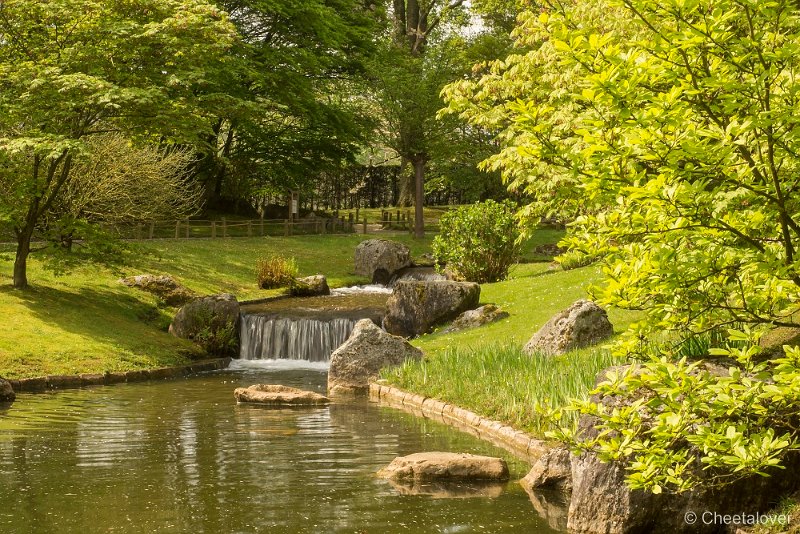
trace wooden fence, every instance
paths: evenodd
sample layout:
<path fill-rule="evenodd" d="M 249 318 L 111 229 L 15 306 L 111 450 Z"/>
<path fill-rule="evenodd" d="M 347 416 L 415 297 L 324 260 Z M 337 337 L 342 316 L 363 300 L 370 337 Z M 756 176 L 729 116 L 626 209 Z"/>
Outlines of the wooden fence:
<path fill-rule="evenodd" d="M 244 220 L 202 220 L 152 221 L 148 223 L 137 223 L 105 225 L 104 229 L 123 239 L 198 238 L 213 238 L 275 236 L 314 235 L 353 233 L 357 231 L 357 224 L 354 220 L 342 218 L 318 218 L 307 219 L 266 219 Z"/>

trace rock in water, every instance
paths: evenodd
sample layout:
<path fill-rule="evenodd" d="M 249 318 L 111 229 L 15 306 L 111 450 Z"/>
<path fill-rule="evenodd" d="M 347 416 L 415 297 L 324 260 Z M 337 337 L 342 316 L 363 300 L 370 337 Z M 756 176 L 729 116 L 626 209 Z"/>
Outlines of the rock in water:
<path fill-rule="evenodd" d="M 435 325 L 452 320 L 465 311 L 476 308 L 480 299 L 480 287 L 477 283 L 446 281 L 412 281 L 400 280 L 395 284 L 394 291 L 387 303 L 387 310 L 382 326 L 390 333 L 407 337 L 411 337 L 431 331 Z"/>
<path fill-rule="evenodd" d="M 327 404 L 330 399 L 320 394 L 281 385 L 256 384 L 245 388 L 237 388 L 234 392 L 234 396 L 239 403 L 251 403 L 275 406 L 317 406 Z"/>
<path fill-rule="evenodd" d="M 318 296 L 323 296 L 330 295 L 331 291 L 327 283 L 326 277 L 322 275 L 314 275 L 307 277 L 296 279 L 290 284 L 289 293 L 293 296 L 303 297 Z"/>
<path fill-rule="evenodd" d="M 370 239 L 362 242 L 355 248 L 355 274 L 368 277 L 373 283 L 388 284 L 394 274 L 398 271 L 412 264 L 410 257 L 410 249 L 404 244 L 382 239 Z"/>
<path fill-rule="evenodd" d="M 520 482 L 524 489 L 529 492 L 536 489 L 557 489 L 568 493 L 572 489 L 571 464 L 571 455 L 569 450 L 563 447 L 558 447 L 550 450 L 540 457 L 534 465 L 531 470 Z"/>
<path fill-rule="evenodd" d="M 454 320 L 443 332 L 453 332 L 478 327 L 487 324 L 509 317 L 509 314 L 492 304 L 487 304 L 476 309 L 465 311 Z"/>
<path fill-rule="evenodd" d="M 576 302 L 550 319 L 527 343 L 524 350 L 529 354 L 538 352 L 550 355 L 558 355 L 566 352 L 595 344 L 613 335 L 613 327 L 608 318 L 607 312 L 592 302 L 583 299 Z"/>
<path fill-rule="evenodd" d="M 182 285 L 169 275 L 157 275 L 144 274 L 125 278 L 120 280 L 121 283 L 127 286 L 136 288 L 153 294 L 164 301 L 167 305 L 174 306 L 180 306 L 186 304 L 196 297 L 196 294 Z"/>
<path fill-rule="evenodd" d="M 0 403 L 13 403 L 16 397 L 15 393 L 10 383 L 6 380 L 0 377 Z"/>
<path fill-rule="evenodd" d="M 418 360 L 422 358 L 422 351 L 411 345 L 403 338 L 386 333 L 368 318 L 358 321 L 347 341 L 331 354 L 327 386 L 329 394 L 342 394 L 359 395 L 368 393 L 370 380 L 377 378 L 381 369 L 385 367 L 399 365 L 408 359 Z"/>
<path fill-rule="evenodd" d="M 199 335 L 222 338 L 223 334 L 232 336 L 238 340 L 239 332 L 238 328 L 239 324 L 240 308 L 237 300 L 232 294 L 220 294 L 195 299 L 181 308 L 174 318 L 169 328 L 169 332 L 176 337 L 198 341 Z M 232 345 L 238 346 L 238 341 L 235 341 Z M 233 331 L 221 332 L 232 328 Z"/>
<path fill-rule="evenodd" d="M 395 458 L 390 465 L 378 472 L 379 477 L 400 481 L 416 482 L 450 480 L 469 481 L 506 480 L 510 477 L 506 462 L 499 458 L 458 453 L 442 452 L 423 452 Z"/>

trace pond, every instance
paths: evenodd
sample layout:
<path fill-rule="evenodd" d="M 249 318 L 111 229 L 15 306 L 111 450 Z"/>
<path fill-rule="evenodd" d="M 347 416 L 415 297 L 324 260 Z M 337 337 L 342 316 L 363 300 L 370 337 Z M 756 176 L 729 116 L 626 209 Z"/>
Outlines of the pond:
<path fill-rule="evenodd" d="M 0 533 L 188 532 L 221 533 L 269 532 L 426 533 L 510 532 L 543 533 L 555 532 L 536 512 L 529 497 L 516 482 L 529 467 L 488 444 L 441 424 L 364 401 L 337 402 L 321 409 L 277 409 L 235 404 L 233 388 L 258 383 L 277 383 L 324 392 L 326 377 L 324 364 L 273 361 L 235 362 L 231 369 L 173 381 L 158 381 L 82 389 L 35 395 L 22 394 L 11 408 L 0 412 Z M 435 449 L 502 456 L 509 462 L 513 480 L 500 488 L 451 487 L 422 489 L 436 495 L 416 494 L 377 478 L 374 473 L 397 456 Z"/>

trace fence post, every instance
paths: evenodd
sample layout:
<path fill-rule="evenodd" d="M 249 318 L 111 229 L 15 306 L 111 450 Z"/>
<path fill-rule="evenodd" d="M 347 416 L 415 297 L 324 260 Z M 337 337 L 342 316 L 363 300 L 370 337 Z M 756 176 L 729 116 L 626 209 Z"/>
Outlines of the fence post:
<path fill-rule="evenodd" d="M 153 240 L 154 236 L 155 220 L 150 222 L 149 231 L 149 239 Z"/>
<path fill-rule="evenodd" d="M 365 214 L 363 221 L 363 234 L 366 235 L 367 235 L 367 228 L 368 220 L 367 222 L 367 217 Z"/>
<path fill-rule="evenodd" d="M 262 211 L 260 218 L 260 236 L 263 237 L 264 237 L 264 216 Z"/>
<path fill-rule="evenodd" d="M 247 237 L 252 237 L 252 222 L 253 221 L 249 220 L 247 222 Z"/>
<path fill-rule="evenodd" d="M 175 237 L 177 240 L 180 236 L 180 220 L 176 221 L 175 230 Z"/>
<path fill-rule="evenodd" d="M 227 227 L 226 218 L 224 217 L 221 218 L 222 230 L 222 234 L 223 238 L 226 238 L 227 236 Z"/>
<path fill-rule="evenodd" d="M 284 222 L 284 237 L 288 237 L 290 233 L 289 223 L 290 225 L 290 223 L 288 219 L 285 219 Z"/>
<path fill-rule="evenodd" d="M 214 239 L 217 237 L 216 221 L 212 220 L 211 223 L 211 238 Z"/>
<path fill-rule="evenodd" d="M 188 218 L 185 222 L 186 223 L 185 236 L 188 239 L 190 236 L 190 222 Z"/>

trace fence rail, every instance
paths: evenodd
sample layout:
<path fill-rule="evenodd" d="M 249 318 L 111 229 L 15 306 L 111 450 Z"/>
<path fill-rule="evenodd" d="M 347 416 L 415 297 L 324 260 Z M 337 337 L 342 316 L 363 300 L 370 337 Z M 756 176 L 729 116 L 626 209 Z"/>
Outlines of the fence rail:
<path fill-rule="evenodd" d="M 338 234 L 361 233 L 366 234 L 379 228 L 385 230 L 403 231 L 413 233 L 415 221 L 409 212 L 384 210 L 379 219 L 370 222 L 366 216 L 361 219 L 351 213 L 346 217 L 319 217 L 303 219 L 275 219 L 229 220 L 223 218 L 216 220 L 202 220 L 194 219 L 153 221 L 136 223 L 101 224 L 102 230 L 122 239 L 140 240 L 159 239 L 223 238 Z M 13 233 L 0 228 L 0 243 L 14 243 Z M 437 232 L 438 228 L 438 220 L 425 220 L 425 230 Z M 79 241 L 80 237 L 76 236 L 74 241 Z"/>

